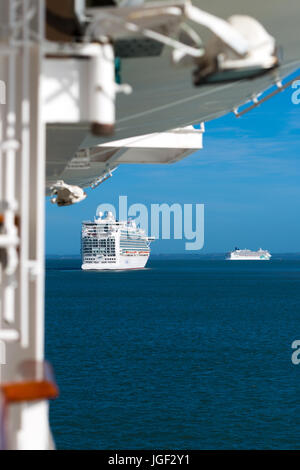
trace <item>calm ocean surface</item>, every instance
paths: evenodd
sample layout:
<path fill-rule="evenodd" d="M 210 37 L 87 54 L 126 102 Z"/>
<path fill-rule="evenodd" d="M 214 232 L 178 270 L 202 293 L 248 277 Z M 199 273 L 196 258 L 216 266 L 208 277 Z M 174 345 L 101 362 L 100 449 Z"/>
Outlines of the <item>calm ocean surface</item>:
<path fill-rule="evenodd" d="M 53 363 L 61 395 L 51 406 L 51 421 L 57 448 L 66 449 L 300 449 L 300 364 L 296 366 L 291 363 L 291 341 L 300 338 L 300 261 L 238 262 L 163 259 L 150 261 L 146 270 L 121 272 L 82 272 L 79 260 L 48 260 L 47 265 L 46 296 L 46 358 Z"/>

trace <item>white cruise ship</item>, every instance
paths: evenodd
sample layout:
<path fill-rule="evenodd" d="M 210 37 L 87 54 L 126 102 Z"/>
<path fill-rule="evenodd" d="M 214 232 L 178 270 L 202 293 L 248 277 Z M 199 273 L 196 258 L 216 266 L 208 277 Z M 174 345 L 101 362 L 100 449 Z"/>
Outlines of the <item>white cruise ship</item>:
<path fill-rule="evenodd" d="M 235 250 L 229 253 L 226 259 L 231 260 L 270 260 L 271 256 L 270 252 L 268 250 L 264 250 L 260 248 L 258 251 L 252 251 L 247 249 L 243 249 L 235 248 Z"/>
<path fill-rule="evenodd" d="M 136 226 L 135 221 L 116 221 L 112 213 L 108 211 L 105 216 L 100 212 L 99 216 L 95 217 L 94 221 L 83 221 L 82 226 L 81 244 L 82 264 L 82 270 L 107 270 L 130 269 L 137 269 L 144 268 L 148 260 L 150 253 L 150 242 L 154 240 L 154 237 L 147 237 L 144 231 Z"/>

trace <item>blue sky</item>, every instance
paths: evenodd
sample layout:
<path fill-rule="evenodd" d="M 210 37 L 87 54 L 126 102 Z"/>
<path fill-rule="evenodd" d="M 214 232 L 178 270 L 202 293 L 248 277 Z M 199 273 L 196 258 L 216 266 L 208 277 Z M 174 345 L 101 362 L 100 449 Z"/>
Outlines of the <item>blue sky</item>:
<path fill-rule="evenodd" d="M 46 198 L 46 217 L 47 223 L 46 254 L 68 255 L 79 254 L 81 221 L 92 218 L 98 205 L 105 202 L 117 205 L 119 195 L 128 195 L 128 204 L 143 203 L 148 206 L 152 203 L 203 203 L 205 207 L 205 243 L 200 253 L 227 252 L 236 246 L 254 249 L 261 247 L 274 252 L 300 252 L 300 105 L 293 104 L 291 98 L 294 90 L 289 88 L 238 120 L 232 113 L 216 120 L 207 123 L 203 141 L 203 149 L 181 161 L 172 165 L 120 165 L 111 178 L 95 190 L 87 190 L 88 196 L 86 200 L 73 206 L 62 208 L 53 205 Z M 185 249 L 185 240 L 156 240 L 152 247 L 152 253 L 182 253 Z"/>

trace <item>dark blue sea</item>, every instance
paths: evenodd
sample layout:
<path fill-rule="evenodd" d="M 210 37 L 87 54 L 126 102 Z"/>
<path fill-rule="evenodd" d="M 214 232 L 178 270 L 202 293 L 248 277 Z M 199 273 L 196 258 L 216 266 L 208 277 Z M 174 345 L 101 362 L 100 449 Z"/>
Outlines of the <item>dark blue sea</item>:
<path fill-rule="evenodd" d="M 300 365 L 293 365 L 291 343 L 300 337 L 300 261 L 241 262 L 163 259 L 150 261 L 146 270 L 121 272 L 84 272 L 80 270 L 80 260 L 51 260 L 47 261 L 46 298 L 46 354 L 54 367 L 61 396 L 51 404 L 51 422 L 57 447 L 61 449 L 300 449 Z"/>

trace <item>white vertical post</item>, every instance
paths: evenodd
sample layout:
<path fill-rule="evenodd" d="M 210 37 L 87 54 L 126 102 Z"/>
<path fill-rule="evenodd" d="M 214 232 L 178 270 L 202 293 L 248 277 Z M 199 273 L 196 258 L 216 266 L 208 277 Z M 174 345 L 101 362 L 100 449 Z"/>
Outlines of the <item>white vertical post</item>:
<path fill-rule="evenodd" d="M 23 52 L 22 57 L 22 93 L 21 116 L 22 121 L 21 140 L 21 150 L 20 203 L 21 214 L 20 221 L 22 235 L 20 242 L 20 288 L 19 292 L 20 296 L 19 302 L 20 316 L 21 346 L 24 348 L 28 347 L 29 341 L 29 327 L 28 270 L 27 265 L 29 253 L 29 194 L 30 178 L 29 180 L 30 170 L 29 166 L 30 162 L 30 110 L 29 79 L 30 54 L 29 45 L 29 29 L 26 20 L 26 12 L 28 8 L 28 0 L 23 0 L 22 11 L 23 26 L 22 31 Z"/>
<path fill-rule="evenodd" d="M 3 136 L 6 141 L 3 152 L 5 163 L 0 162 L 0 168 L 5 171 L 0 182 L 4 187 L 0 192 L 1 201 L 5 204 L 4 221 L 5 235 L 16 236 L 18 231 L 15 221 L 16 210 L 20 211 L 20 249 L 17 255 L 19 263 L 17 267 L 15 280 L 3 271 L 1 281 L 4 294 L 4 307 L 0 313 L 0 326 L 6 347 L 6 364 L 3 368 L 3 381 L 16 381 L 19 365 L 25 360 L 43 361 L 44 357 L 44 240 L 45 218 L 44 214 L 45 194 L 45 125 L 42 121 L 41 106 L 41 84 L 43 55 L 42 48 L 44 37 L 44 0 L 21 1 L 11 0 L 9 6 L 10 27 L 7 34 L 9 41 L 9 54 L 3 63 L 8 75 L 7 86 L 8 93 L 7 116 L 3 124 Z M 34 448 L 47 449 L 53 446 L 48 420 L 48 400 L 42 399 L 31 403 L 24 402 L 10 407 L 8 447 L 12 449 L 22 449 Z M 3 318 L 8 322 L 14 324 L 8 329 L 4 328 Z M 34 20 L 29 20 L 28 13 L 35 10 Z M 20 149 L 16 147 L 15 140 L 20 141 Z M 34 379 L 39 379 L 43 373 L 41 367 L 39 375 Z"/>
<path fill-rule="evenodd" d="M 98 47 L 99 52 L 90 58 L 90 79 L 91 83 L 90 94 L 90 105 L 92 126 L 91 127 L 91 132 L 96 135 L 109 135 L 114 132 L 115 116 L 115 98 L 116 92 L 115 75 L 114 52 L 112 44 L 108 42 L 104 42 L 103 44 L 99 44 Z"/>
<path fill-rule="evenodd" d="M 36 206 L 36 266 L 35 271 L 31 273 L 36 279 L 36 360 L 41 361 L 44 359 L 44 342 L 45 326 L 44 322 L 45 274 L 45 252 L 44 248 L 45 230 L 45 169 L 46 165 L 45 144 L 45 124 L 42 119 L 42 94 L 41 85 L 43 54 L 42 47 L 38 47 L 38 60 L 36 74 L 38 78 L 38 83 L 36 110 L 36 142 L 35 155 L 36 175 L 36 186 L 35 190 Z M 44 37 L 45 11 L 44 0 L 39 3 L 39 35 L 41 46 Z"/>
<path fill-rule="evenodd" d="M 4 223 L 6 234 L 12 237 L 16 236 L 15 215 L 16 206 L 15 191 L 15 169 L 16 151 L 9 142 L 14 140 L 16 132 L 16 111 L 15 107 L 16 81 L 16 61 L 15 54 L 13 53 L 8 56 L 8 84 L 9 82 L 7 101 L 7 109 L 6 130 L 5 137 L 8 142 L 8 146 L 5 152 L 4 195 L 5 206 L 4 215 Z M 4 280 L 3 307 L 4 318 L 6 322 L 10 324 L 14 322 L 15 316 L 15 290 L 14 273 L 6 275 Z M 9 24 L 11 31 L 9 39 L 9 45 L 12 51 L 14 47 L 14 34 L 13 36 L 15 17 L 15 2 L 9 2 Z M 7 251 L 9 264 L 9 257 L 13 255 L 14 247 L 9 250 L 11 251 Z"/>

